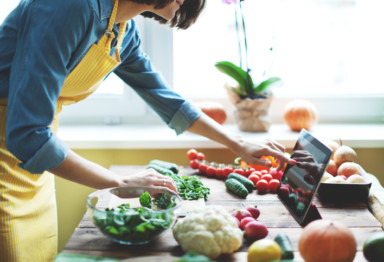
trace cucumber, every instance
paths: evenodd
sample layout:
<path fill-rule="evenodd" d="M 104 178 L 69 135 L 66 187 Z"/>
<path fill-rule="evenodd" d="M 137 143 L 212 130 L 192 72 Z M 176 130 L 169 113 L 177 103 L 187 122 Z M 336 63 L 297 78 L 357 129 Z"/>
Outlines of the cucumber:
<path fill-rule="evenodd" d="M 255 189 L 255 186 L 253 182 L 247 178 L 239 174 L 235 173 L 230 173 L 228 176 L 228 178 L 232 178 L 235 179 L 244 185 L 248 191 L 248 192 L 252 192 L 253 189 Z"/>
<path fill-rule="evenodd" d="M 163 175 L 170 176 L 170 177 L 174 177 L 176 174 L 172 171 L 163 167 L 153 164 L 150 164 L 146 166 L 146 169 L 152 168 L 158 172 L 159 173 Z"/>
<path fill-rule="evenodd" d="M 280 246 L 282 253 L 281 259 L 293 259 L 294 257 L 294 253 L 292 245 L 290 240 L 288 236 L 284 233 L 278 233 L 275 237 L 275 242 Z"/>
<path fill-rule="evenodd" d="M 248 194 L 248 190 L 247 189 L 242 183 L 237 180 L 233 178 L 227 178 L 225 182 L 225 185 L 227 189 L 238 196 L 243 197 L 241 198 L 246 198 Z"/>
<path fill-rule="evenodd" d="M 149 164 L 152 165 L 152 164 L 155 165 L 171 170 L 174 174 L 178 174 L 179 173 L 179 169 L 178 165 L 174 163 L 161 160 L 155 159 L 153 160 L 151 160 Z"/>

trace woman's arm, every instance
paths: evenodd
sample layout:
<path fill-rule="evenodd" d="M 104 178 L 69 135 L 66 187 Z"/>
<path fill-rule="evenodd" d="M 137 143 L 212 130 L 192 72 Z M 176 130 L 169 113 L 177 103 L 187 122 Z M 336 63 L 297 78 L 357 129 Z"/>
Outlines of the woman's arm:
<path fill-rule="evenodd" d="M 49 171 L 53 174 L 68 180 L 87 186 L 98 189 L 121 186 L 155 186 L 161 188 L 166 187 L 175 192 L 177 192 L 176 184 L 170 177 L 162 175 L 151 169 L 147 169 L 137 173 L 124 176 L 116 174 L 105 168 L 99 165 L 85 159 L 71 150 L 70 149 L 63 163 L 56 168 Z"/>
<path fill-rule="evenodd" d="M 203 115 L 193 123 L 187 131 L 200 135 L 224 145 L 234 152 L 237 155 L 247 162 L 258 165 L 269 166 L 271 163 L 267 160 L 260 159 L 261 156 L 273 156 L 279 163 L 279 169 L 283 168 L 284 164 L 287 162 L 290 164 L 295 164 L 295 161 L 290 159 L 284 154 L 285 150 L 284 146 L 272 140 L 268 140 L 257 142 L 252 142 L 248 140 L 240 135 L 231 133 L 222 126 L 207 116 Z"/>

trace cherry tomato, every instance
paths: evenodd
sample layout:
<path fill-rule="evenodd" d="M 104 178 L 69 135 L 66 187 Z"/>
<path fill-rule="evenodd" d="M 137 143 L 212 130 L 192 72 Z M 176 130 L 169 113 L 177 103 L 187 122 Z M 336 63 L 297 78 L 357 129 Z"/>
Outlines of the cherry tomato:
<path fill-rule="evenodd" d="M 268 186 L 268 182 L 264 179 L 260 179 L 256 184 L 255 186 L 259 193 L 265 193 L 267 192 L 269 187 Z"/>
<path fill-rule="evenodd" d="M 202 161 L 201 163 L 200 161 L 200 164 L 198 168 L 199 169 L 199 173 L 204 174 L 206 173 L 207 165 L 205 162 L 206 161 Z"/>
<path fill-rule="evenodd" d="M 272 175 L 268 174 L 262 174 L 260 178 L 263 179 L 264 179 L 268 182 L 269 182 L 273 179 Z"/>
<path fill-rule="evenodd" d="M 197 158 L 198 153 L 196 149 L 191 149 L 187 151 L 187 155 L 188 159 L 193 160 Z"/>
<path fill-rule="evenodd" d="M 256 184 L 260 179 L 260 177 L 256 174 L 252 173 L 248 178 L 250 180 L 254 183 L 255 186 Z"/>
<path fill-rule="evenodd" d="M 190 167 L 193 169 L 198 169 L 200 165 L 200 164 L 195 158 L 194 160 L 190 160 Z"/>
<path fill-rule="evenodd" d="M 210 165 L 208 167 L 207 165 L 206 174 L 206 175 L 211 176 L 215 176 L 216 172 L 216 171 L 215 167 L 214 167 Z"/>
<path fill-rule="evenodd" d="M 233 171 L 233 172 L 244 176 L 244 169 L 240 168 L 235 168 Z"/>
<path fill-rule="evenodd" d="M 269 189 L 270 192 L 275 193 L 276 193 L 280 183 L 280 181 L 276 179 L 271 179 L 273 180 L 270 180 L 268 185 Z"/>
<path fill-rule="evenodd" d="M 205 160 L 205 155 L 203 153 L 199 152 L 198 152 L 196 157 L 197 157 L 198 160 Z"/>
<path fill-rule="evenodd" d="M 215 173 L 216 177 L 220 178 L 224 178 L 225 176 L 224 177 L 224 172 L 222 168 L 218 167 L 217 169 L 216 167 Z"/>
<path fill-rule="evenodd" d="M 255 171 L 255 169 L 253 168 L 249 168 L 249 167 L 245 169 L 244 174 L 246 177 L 249 177 L 251 173 Z"/>
<path fill-rule="evenodd" d="M 228 166 L 225 166 L 223 169 L 224 177 L 228 177 L 229 174 L 233 172 L 234 169 Z"/>

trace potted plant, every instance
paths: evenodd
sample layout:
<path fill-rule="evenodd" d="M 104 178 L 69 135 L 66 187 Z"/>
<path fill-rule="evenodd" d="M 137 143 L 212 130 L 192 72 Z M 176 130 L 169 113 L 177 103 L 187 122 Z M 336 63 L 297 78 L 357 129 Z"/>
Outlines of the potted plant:
<path fill-rule="evenodd" d="M 268 131 L 271 123 L 269 115 L 269 109 L 273 96 L 270 89 L 275 86 L 275 84 L 282 82 L 282 79 L 278 77 L 270 77 L 258 82 L 254 82 L 250 73 L 251 70 L 248 65 L 247 44 L 246 30 L 242 5 L 243 0 L 222 0 L 223 3 L 230 4 L 235 3 L 235 8 L 236 28 L 240 58 L 240 67 L 228 61 L 221 61 L 216 63 L 215 66 L 218 70 L 232 78 L 237 82 L 237 86 L 230 86 L 226 83 L 225 88 L 228 94 L 230 101 L 235 105 L 235 118 L 240 130 L 245 131 L 259 132 L 264 131 Z M 240 32 L 239 20 L 237 10 L 240 9 L 242 29 L 242 32 Z M 243 51 L 245 52 L 245 65 L 243 70 Z M 243 38 L 239 35 L 243 34 Z"/>

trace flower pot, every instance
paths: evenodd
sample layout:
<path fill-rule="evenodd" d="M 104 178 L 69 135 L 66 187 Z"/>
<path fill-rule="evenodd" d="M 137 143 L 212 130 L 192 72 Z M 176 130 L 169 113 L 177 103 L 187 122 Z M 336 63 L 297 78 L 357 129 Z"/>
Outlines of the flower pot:
<path fill-rule="evenodd" d="M 253 132 L 265 132 L 269 130 L 271 123 L 271 119 L 269 113 L 270 106 L 273 98 L 272 93 L 265 98 L 259 98 L 253 99 L 247 98 L 241 99 L 236 93 L 232 91 L 231 86 L 225 85 L 230 100 L 235 106 L 234 116 L 239 129 L 242 131 Z"/>

